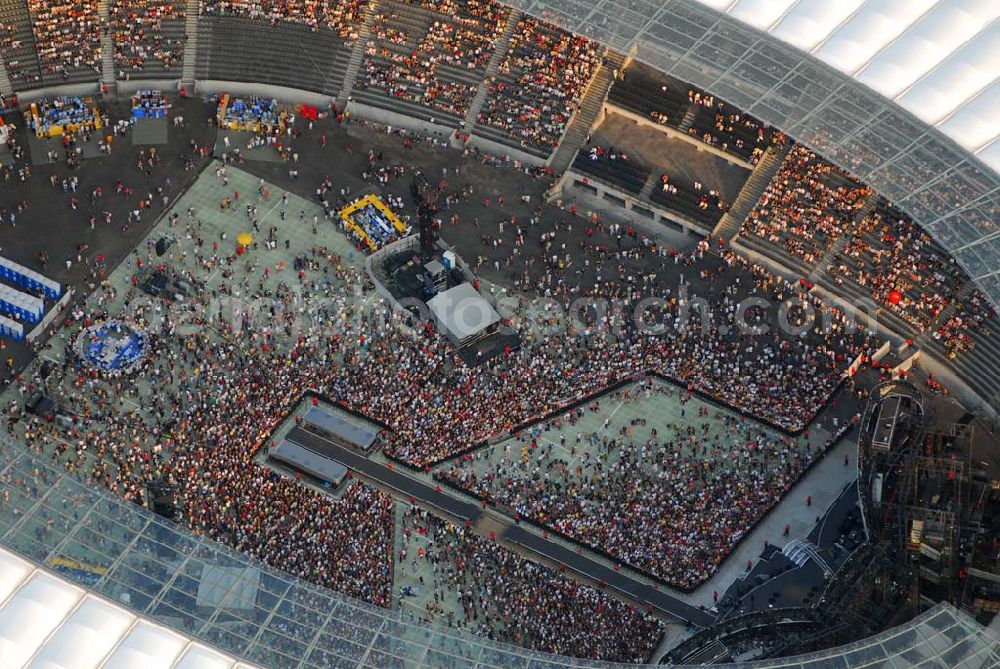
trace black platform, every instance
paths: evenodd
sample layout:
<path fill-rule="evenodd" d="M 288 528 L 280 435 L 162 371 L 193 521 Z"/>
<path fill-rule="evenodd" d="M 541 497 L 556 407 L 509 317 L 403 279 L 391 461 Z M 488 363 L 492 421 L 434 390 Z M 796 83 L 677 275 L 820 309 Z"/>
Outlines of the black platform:
<path fill-rule="evenodd" d="M 713 623 L 715 617 L 711 613 L 685 603 L 663 591 L 634 579 L 602 563 L 580 554 L 565 545 L 551 541 L 515 525 L 510 527 L 503 535 L 504 539 L 566 566 L 567 569 L 599 582 L 626 595 L 631 599 L 699 627 L 706 627 Z"/>
<path fill-rule="evenodd" d="M 475 522 L 483 512 L 480 506 L 463 501 L 443 492 L 437 492 L 436 488 L 361 455 L 300 427 L 294 427 L 287 436 L 288 439 L 341 464 L 396 491 L 407 498 L 411 497 L 461 520 Z"/>

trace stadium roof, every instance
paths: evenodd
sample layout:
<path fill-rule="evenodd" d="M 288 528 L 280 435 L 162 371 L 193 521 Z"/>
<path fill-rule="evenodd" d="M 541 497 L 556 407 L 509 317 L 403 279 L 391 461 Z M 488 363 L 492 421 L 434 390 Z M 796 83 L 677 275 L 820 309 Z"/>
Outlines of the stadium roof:
<path fill-rule="evenodd" d="M 0 547 L 0 665 L 10 668 L 28 666 L 38 669 L 141 668 L 148 669 L 250 669 L 250 666 L 168 628 L 145 619 L 49 572 L 41 569 Z"/>
<path fill-rule="evenodd" d="M 799 48 L 889 98 L 930 125 L 936 126 L 960 145 L 974 153 L 995 170 L 1000 172 L 1000 54 L 1000 2 L 993 0 L 749 0 L 697 0 Z"/>
<path fill-rule="evenodd" d="M 264 667 L 336 669 L 391 666 L 502 669 L 622 668 L 635 666 L 584 660 L 531 651 L 445 627 L 433 627 L 400 612 L 375 607 L 290 576 L 203 537 L 195 536 L 102 488 L 90 486 L 5 438 L 0 441 L 0 563 L 0 667 L 20 667 L 37 651 L 52 661 L 30 666 L 75 668 L 89 666 L 126 667 L 240 667 L 234 656 Z M 948 605 L 941 605 L 902 626 L 846 646 L 804 656 L 740 665 L 751 669 L 777 668 L 802 669 L 873 667 L 892 669 L 921 666 L 975 669 L 1000 666 L 1000 643 L 994 633 Z M 205 567 L 241 568 L 259 587 L 252 609 L 228 606 L 246 590 L 237 582 L 212 606 L 198 606 L 196 597 Z M 57 576 L 37 565 L 63 565 Z"/>
<path fill-rule="evenodd" d="M 997 64 L 997 44 L 1000 37 L 999 0 L 598 0 L 499 0 L 505 4 L 595 40 L 709 92 L 781 130 L 874 187 L 932 235 L 955 258 L 994 304 L 1000 305 L 1000 110 L 1000 69 Z"/>

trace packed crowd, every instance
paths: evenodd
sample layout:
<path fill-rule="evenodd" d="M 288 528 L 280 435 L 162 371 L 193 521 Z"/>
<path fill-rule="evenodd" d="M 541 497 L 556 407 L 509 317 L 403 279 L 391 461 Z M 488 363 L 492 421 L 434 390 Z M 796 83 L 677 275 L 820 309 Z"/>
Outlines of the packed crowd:
<path fill-rule="evenodd" d="M 431 63 L 435 65 L 442 63 L 464 70 L 484 70 L 492 55 L 495 40 L 499 37 L 506 22 L 507 10 L 491 0 L 446 0 L 439 2 L 428 0 L 399 0 L 405 4 L 414 4 L 437 14 L 426 37 L 421 43 L 419 49 L 428 55 Z"/>
<path fill-rule="evenodd" d="M 132 378 L 105 379 L 82 373 L 72 356 L 48 381 L 47 393 L 79 417 L 68 433 L 53 423 L 23 416 L 16 429 L 33 448 L 54 451 L 57 458 L 128 499 L 139 499 L 147 482 L 167 474 L 179 482 L 186 520 L 190 527 L 291 573 L 383 605 L 391 587 L 392 501 L 386 496 L 357 483 L 336 503 L 256 464 L 254 456 L 305 388 L 315 388 L 390 426 L 387 452 L 418 467 L 440 461 L 478 441 L 602 387 L 655 367 L 701 391 L 792 428 L 800 428 L 826 399 L 845 366 L 843 337 L 703 337 L 688 327 L 667 336 L 646 336 L 630 328 L 626 314 L 614 314 L 607 326 L 624 329 L 621 337 L 599 337 L 597 326 L 537 337 L 525 330 L 529 346 L 476 368 L 455 364 L 453 348 L 430 328 L 408 328 L 405 317 L 384 307 L 365 309 L 353 297 L 366 289 L 363 273 L 320 247 L 304 250 L 308 261 L 286 288 L 268 289 L 256 279 L 261 266 L 207 243 L 194 211 L 171 219 L 184 271 L 192 275 L 222 273 L 214 297 L 231 295 L 275 301 L 275 319 L 264 325 L 238 322 L 218 334 L 210 327 L 180 336 L 172 312 L 159 309 L 159 301 L 133 289 L 122 295 L 107 283 L 90 296 L 89 311 L 79 309 L 64 334 L 69 342 L 85 323 L 117 317 L 148 331 L 153 352 Z M 731 256 L 715 263 L 704 247 L 689 255 L 671 257 L 708 284 L 721 284 L 712 274 L 736 267 L 744 276 L 743 288 L 796 300 L 811 298 Z M 580 257 L 615 265 L 658 250 L 645 244 L 617 253 L 582 247 Z M 554 265 L 534 288 L 561 299 L 570 288 Z M 323 326 L 288 337 L 302 312 L 295 305 L 300 293 L 317 298 L 305 315 L 309 323 Z M 189 297 L 187 312 L 202 320 L 214 315 L 208 293 Z M 151 243 L 135 250 L 130 267 L 155 267 L 159 260 Z M 726 292 L 710 297 L 721 312 L 734 309 L 738 281 Z M 620 298 L 640 287 L 610 282 L 593 294 Z M 671 323 L 679 317 L 677 301 L 663 306 L 662 318 Z M 268 190 L 262 185 L 255 198 L 263 209 Z M 216 178 L 226 183 L 225 169 L 216 167 Z M 192 161 L 206 155 L 193 145 Z M 253 194 L 241 198 L 253 210 Z M 552 247 L 553 235 L 538 243 Z"/>
<path fill-rule="evenodd" d="M 517 143 L 549 147 L 556 147 L 570 118 L 579 105 L 580 99 L 600 64 L 603 53 L 595 43 L 530 18 L 522 17 L 515 27 L 507 54 L 500 64 L 500 75 L 490 82 L 488 95 L 478 118 L 479 122 L 501 130 Z"/>
<path fill-rule="evenodd" d="M 431 20 L 421 15 L 410 17 L 411 23 L 403 23 L 396 14 L 377 14 L 371 30 L 373 38 L 366 44 L 364 66 L 357 83 L 358 89 L 375 89 L 383 91 L 390 97 L 422 105 L 441 113 L 464 117 L 479 85 L 473 81 L 459 80 L 443 71 L 442 65 L 464 71 L 482 71 L 491 57 L 493 42 L 503 26 L 504 12 L 495 3 L 467 3 L 446 3 L 439 7 L 420 5 L 438 12 Z M 417 34 L 408 34 L 405 27 L 418 27 Z M 404 6 L 396 10 L 407 11 Z"/>
<path fill-rule="evenodd" d="M 780 500 L 820 452 L 794 438 L 780 436 L 756 423 L 696 401 L 689 391 L 649 380 L 548 420 L 541 429 L 525 430 L 504 445 L 502 459 L 485 448 L 443 470 L 439 476 L 524 518 L 541 524 L 680 588 L 692 588 L 709 578 L 744 535 Z M 692 416 L 674 423 L 664 417 L 634 418 L 620 428 L 606 420 L 602 429 L 585 433 L 575 426 L 589 413 L 600 413 L 605 405 L 620 407 L 654 395 L 670 395 Z"/>
<path fill-rule="evenodd" d="M 308 26 L 314 30 L 325 28 L 333 31 L 343 38 L 351 40 L 358 38 L 358 27 L 361 23 L 368 2 L 364 0 L 265 0 L 258 2 L 247 0 L 201 0 L 201 15 L 238 16 L 266 21 L 276 25 L 282 22 L 296 23 Z"/>
<path fill-rule="evenodd" d="M 973 346 L 967 332 L 979 329 L 993 314 L 987 299 L 975 291 L 956 305 L 957 299 L 967 282 L 965 275 L 954 260 L 931 237 L 908 218 L 886 204 L 875 209 L 860 222 L 844 248 L 827 267 L 827 272 L 837 286 L 851 282 L 865 289 L 880 306 L 895 313 L 920 333 L 931 331 L 934 338 L 940 340 L 949 354 L 954 355 Z M 955 303 L 958 311 L 941 320 L 945 308 Z"/>
<path fill-rule="evenodd" d="M 858 213 L 866 205 L 870 189 L 804 147 L 796 146 L 792 150 L 742 227 L 742 235 L 751 234 L 764 239 L 810 266 L 818 264 L 841 236 L 850 231 Z"/>
<path fill-rule="evenodd" d="M 401 567 L 412 565 L 413 570 L 430 567 L 430 582 L 421 577 L 423 587 L 432 589 L 433 601 L 427 606 L 427 621 L 445 617 L 450 626 L 464 627 L 481 636 L 513 643 L 529 649 L 583 658 L 632 663 L 647 661 L 664 631 L 662 623 L 593 587 L 580 584 L 548 568 L 527 560 L 493 541 L 441 520 L 417 507 L 409 507 L 404 520 L 403 543 L 398 558 Z M 430 546 L 426 549 L 413 547 L 417 538 L 424 538 Z M 459 616 L 444 607 L 462 610 Z"/>
<path fill-rule="evenodd" d="M 167 71 L 180 65 L 183 54 L 183 38 L 175 39 L 164 33 L 164 22 L 183 22 L 186 7 L 171 0 L 123 0 L 111 4 L 110 15 L 114 47 L 114 59 L 117 67 L 125 71 L 125 76 L 132 71 L 142 71 L 151 65 Z"/>
<path fill-rule="evenodd" d="M 101 65 L 100 45 L 101 29 L 98 13 L 98 0 L 59 0 L 55 2 L 43 2 L 39 0 L 29 0 L 28 6 L 32 16 L 36 47 L 43 74 L 54 74 L 66 77 L 75 71 L 92 70 L 99 73 Z"/>

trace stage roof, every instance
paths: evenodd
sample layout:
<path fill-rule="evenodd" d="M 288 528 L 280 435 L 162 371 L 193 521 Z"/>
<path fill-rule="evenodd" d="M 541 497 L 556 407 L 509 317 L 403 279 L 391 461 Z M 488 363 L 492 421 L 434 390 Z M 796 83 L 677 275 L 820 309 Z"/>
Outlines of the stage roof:
<path fill-rule="evenodd" d="M 460 342 L 499 322 L 501 318 L 490 303 L 469 283 L 463 283 L 433 297 L 427 304 L 439 327 L 454 341 Z"/>

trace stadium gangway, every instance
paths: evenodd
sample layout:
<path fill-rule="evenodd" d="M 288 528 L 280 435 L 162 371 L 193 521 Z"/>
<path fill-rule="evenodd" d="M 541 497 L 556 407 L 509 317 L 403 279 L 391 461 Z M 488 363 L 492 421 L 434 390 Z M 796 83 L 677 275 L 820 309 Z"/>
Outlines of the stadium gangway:
<path fill-rule="evenodd" d="M 0 311 L 19 320 L 35 323 L 39 322 L 44 316 L 44 304 L 43 300 L 5 285 L 0 285 Z"/>
<path fill-rule="evenodd" d="M 48 297 L 55 300 L 61 296 L 61 287 L 59 283 L 33 270 L 0 256 L 0 278 L 6 279 L 12 283 L 22 286 L 32 291 L 41 291 Z"/>
<path fill-rule="evenodd" d="M 22 324 L 12 320 L 4 316 L 0 315 L 0 337 L 6 337 L 16 341 L 20 341 L 24 339 L 24 330 Z"/>

